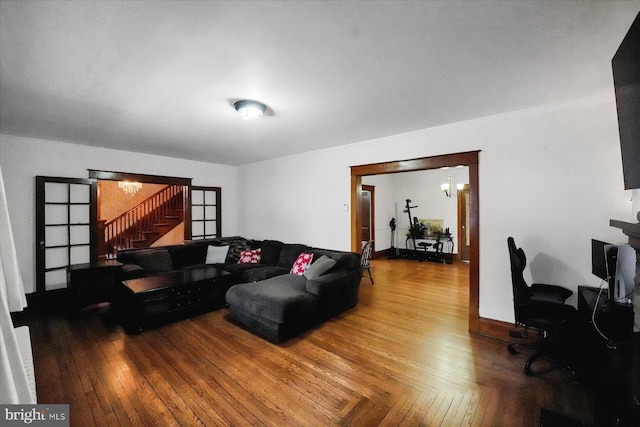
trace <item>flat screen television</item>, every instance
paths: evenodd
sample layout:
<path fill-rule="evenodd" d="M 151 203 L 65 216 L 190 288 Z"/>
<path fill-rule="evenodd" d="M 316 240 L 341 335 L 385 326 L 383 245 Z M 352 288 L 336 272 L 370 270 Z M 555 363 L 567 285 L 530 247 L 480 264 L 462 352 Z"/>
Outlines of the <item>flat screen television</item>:
<path fill-rule="evenodd" d="M 639 12 L 615 54 L 612 60 L 613 77 L 615 92 L 622 159 L 624 183 L 625 189 L 640 189 L 640 46 L 640 14 Z"/>

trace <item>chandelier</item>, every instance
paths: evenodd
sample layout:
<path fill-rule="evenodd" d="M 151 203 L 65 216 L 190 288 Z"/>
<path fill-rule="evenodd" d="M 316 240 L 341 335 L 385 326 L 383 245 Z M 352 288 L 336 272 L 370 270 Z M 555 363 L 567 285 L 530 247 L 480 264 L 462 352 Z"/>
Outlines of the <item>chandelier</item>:
<path fill-rule="evenodd" d="M 456 197 L 458 193 L 453 191 L 452 179 L 451 175 L 449 175 L 448 180 L 448 182 L 444 183 L 441 185 L 441 189 L 446 197 L 450 198 L 452 197 Z M 455 185 L 458 191 L 460 191 L 464 189 L 464 184 L 460 184 L 460 183 Z"/>
<path fill-rule="evenodd" d="M 118 187 L 122 189 L 129 197 L 133 197 L 142 187 L 142 183 L 138 182 L 120 181 L 118 183 Z"/>

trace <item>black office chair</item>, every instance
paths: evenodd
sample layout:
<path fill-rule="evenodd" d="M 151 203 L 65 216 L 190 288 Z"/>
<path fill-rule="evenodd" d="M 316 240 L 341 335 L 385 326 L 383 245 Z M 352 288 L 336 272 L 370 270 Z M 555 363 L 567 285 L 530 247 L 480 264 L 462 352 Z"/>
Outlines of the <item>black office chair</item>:
<path fill-rule="evenodd" d="M 575 375 L 575 371 L 571 366 L 572 352 L 575 347 L 577 312 L 573 306 L 565 304 L 566 299 L 573 295 L 572 291 L 557 285 L 535 284 L 528 286 L 524 278 L 523 273 L 526 266 L 526 256 L 522 249 L 516 247 L 513 237 L 508 237 L 508 246 L 510 259 L 515 317 L 515 326 L 524 328 L 523 338 L 528 338 L 528 330 L 533 329 L 537 331 L 539 336 L 538 342 L 533 346 L 520 343 L 512 343 L 508 345 L 508 349 L 511 354 L 518 354 L 516 346 L 522 346 L 534 350 L 534 354 L 527 359 L 524 370 L 527 375 L 534 375 L 532 368 L 533 362 L 539 358 L 550 359 L 555 362 L 558 366 L 566 368 Z"/>

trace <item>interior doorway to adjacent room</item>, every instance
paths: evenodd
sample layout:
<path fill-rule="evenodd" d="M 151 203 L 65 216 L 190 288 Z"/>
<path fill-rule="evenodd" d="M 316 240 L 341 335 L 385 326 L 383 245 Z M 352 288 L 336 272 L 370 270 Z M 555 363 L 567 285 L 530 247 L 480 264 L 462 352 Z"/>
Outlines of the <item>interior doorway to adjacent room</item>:
<path fill-rule="evenodd" d="M 362 242 L 372 241 L 372 254 L 375 253 L 375 187 L 368 185 L 362 185 L 362 196 L 361 233 L 362 237 L 361 238 Z"/>
<path fill-rule="evenodd" d="M 191 217 L 190 213 L 191 179 L 119 172 L 89 170 L 90 178 L 96 179 L 98 184 L 97 205 L 97 253 L 100 258 L 115 258 L 120 250 L 153 246 L 177 244 L 191 238 Z"/>
<path fill-rule="evenodd" d="M 99 255 L 106 255 L 115 256 L 116 252 L 110 238 L 118 228 L 123 229 L 135 220 L 140 220 L 157 210 L 155 224 L 149 224 L 149 229 L 136 236 L 135 248 L 181 244 L 184 240 L 184 215 L 181 215 L 184 205 L 181 188 L 176 189 L 166 184 L 115 181 L 109 180 L 98 180 L 98 218 L 99 236 L 105 244 L 99 247 Z M 133 191 L 128 189 L 127 184 L 136 184 Z M 178 200 L 171 200 L 171 189 Z M 171 202 L 176 206 L 168 206 Z M 112 229 L 110 233 L 105 232 Z"/>
<path fill-rule="evenodd" d="M 479 151 L 466 152 L 404 160 L 352 166 L 351 171 L 351 204 L 353 208 L 351 216 L 351 250 L 358 253 L 361 249 L 362 203 L 362 178 L 366 176 L 435 169 L 460 166 L 467 166 L 469 177 L 469 204 L 468 209 L 469 221 L 468 225 L 469 241 L 469 296 L 468 331 L 478 333 L 480 329 L 479 302 L 479 198 L 478 163 Z"/>

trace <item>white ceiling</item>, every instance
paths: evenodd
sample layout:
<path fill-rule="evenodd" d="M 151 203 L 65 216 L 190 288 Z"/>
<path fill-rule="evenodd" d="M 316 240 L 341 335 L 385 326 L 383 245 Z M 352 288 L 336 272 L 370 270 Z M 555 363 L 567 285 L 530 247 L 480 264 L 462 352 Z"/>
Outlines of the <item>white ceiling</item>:
<path fill-rule="evenodd" d="M 234 165 L 407 132 L 460 121 L 574 99 L 612 91 L 611 58 L 639 10 L 640 1 L 413 1 L 409 2 L 179 1 L 0 1 L 0 133 L 55 140 Z M 244 98 L 259 100 L 269 106 L 268 116 L 247 123 L 232 107 L 233 101 Z"/>

